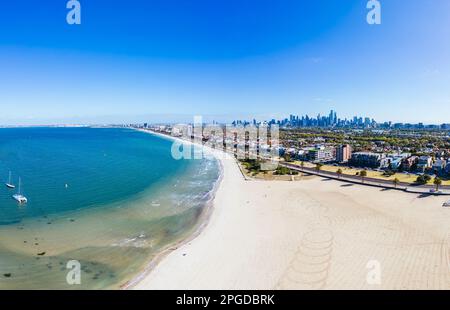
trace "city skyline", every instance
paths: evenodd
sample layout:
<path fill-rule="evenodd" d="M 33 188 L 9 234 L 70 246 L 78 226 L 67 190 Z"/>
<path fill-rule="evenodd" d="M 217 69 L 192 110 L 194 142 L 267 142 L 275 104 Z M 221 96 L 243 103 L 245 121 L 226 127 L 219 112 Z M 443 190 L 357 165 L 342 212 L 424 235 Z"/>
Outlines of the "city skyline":
<path fill-rule="evenodd" d="M 67 11 L 64 1 L 60 4 L 40 2 L 32 6 L 19 2 L 4 3 L 0 12 L 0 98 L 1 108 L 0 125 L 37 124 L 138 122 L 151 118 L 164 122 L 177 121 L 192 115 L 204 115 L 223 122 L 238 118 L 281 118 L 297 111 L 310 115 L 333 108 L 343 115 L 364 114 L 381 121 L 434 124 L 448 123 L 450 119 L 448 108 L 450 101 L 450 43 L 447 39 L 450 35 L 450 3 L 446 0 L 437 0 L 431 7 L 418 0 L 410 1 L 407 7 L 401 0 L 382 1 L 382 25 L 368 25 L 366 1 L 323 0 L 319 1 L 229 1 L 225 4 L 201 0 L 191 4 L 175 1 L 134 1 L 134 6 L 110 5 L 107 0 L 93 2 L 81 1 L 82 18 L 81 25 L 67 25 L 66 20 Z"/>
<path fill-rule="evenodd" d="M 128 116 L 126 115 L 119 118 L 108 116 L 93 117 L 88 119 L 84 118 L 76 117 L 66 119 L 66 121 L 54 122 L 48 119 L 38 122 L 33 119 L 29 119 L 30 123 L 0 123 L 0 127 L 22 127 L 45 126 L 74 126 L 117 125 L 142 124 L 178 124 L 182 123 L 193 124 L 196 118 L 200 118 L 201 122 L 205 124 L 213 123 L 218 124 L 245 125 L 266 123 L 270 125 L 275 124 L 285 127 L 338 128 L 383 128 L 387 129 L 391 128 L 404 129 L 442 129 L 446 130 L 450 128 L 450 122 L 445 122 L 441 123 L 437 122 L 432 123 L 420 122 L 396 122 L 392 120 L 377 120 L 369 116 L 364 115 L 342 116 L 336 111 L 332 109 L 329 113 L 316 112 L 310 115 L 306 114 L 297 113 L 285 115 L 259 115 L 258 117 L 246 115 L 239 118 L 233 118 L 233 115 L 197 115 L 171 114 Z"/>
<path fill-rule="evenodd" d="M 315 116 L 290 114 L 289 117 L 278 119 L 273 118 L 269 120 L 263 120 L 269 124 L 276 124 L 283 127 L 291 127 L 295 128 L 302 127 L 342 128 L 348 127 L 353 128 L 383 128 L 388 129 L 392 128 L 401 129 L 450 129 L 450 122 L 440 124 L 436 123 L 432 124 L 426 124 L 422 122 L 415 123 L 401 122 L 394 122 L 390 120 L 378 121 L 368 116 L 362 115 L 355 115 L 351 117 L 338 117 L 337 111 L 331 109 L 328 115 L 319 113 Z M 232 125 L 243 124 L 256 124 L 262 122 L 255 119 L 251 120 L 234 120 Z"/>

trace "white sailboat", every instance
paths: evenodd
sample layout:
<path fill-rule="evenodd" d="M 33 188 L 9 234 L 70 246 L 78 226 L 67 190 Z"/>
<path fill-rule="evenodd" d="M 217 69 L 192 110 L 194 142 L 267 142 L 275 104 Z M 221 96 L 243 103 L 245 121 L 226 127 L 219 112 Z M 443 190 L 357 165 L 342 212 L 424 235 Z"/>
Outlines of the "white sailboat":
<path fill-rule="evenodd" d="M 5 184 L 6 186 L 7 187 L 11 189 L 14 189 L 15 187 L 16 186 L 12 184 L 11 179 L 11 171 L 9 171 L 9 178 L 7 183 Z"/>
<path fill-rule="evenodd" d="M 12 196 L 15 200 L 21 204 L 27 203 L 27 198 L 20 193 L 21 191 L 21 180 L 19 177 L 19 186 L 18 193 Z"/>

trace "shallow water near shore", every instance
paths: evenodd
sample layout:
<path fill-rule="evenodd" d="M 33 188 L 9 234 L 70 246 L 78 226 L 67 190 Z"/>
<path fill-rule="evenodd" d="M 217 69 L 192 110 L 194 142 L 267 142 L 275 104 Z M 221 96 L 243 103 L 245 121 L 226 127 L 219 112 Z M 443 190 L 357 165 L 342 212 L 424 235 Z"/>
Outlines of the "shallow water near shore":
<path fill-rule="evenodd" d="M 195 230 L 207 202 L 211 199 L 214 186 L 219 178 L 220 170 L 218 162 L 213 158 L 174 161 L 170 153 L 171 141 L 147 134 L 126 129 L 62 128 L 18 128 L 14 129 L 0 129 L 0 180 L 6 180 L 11 169 L 14 182 L 21 176 L 24 194 L 30 200 L 27 205 L 19 206 L 10 198 L 14 191 L 8 190 L 2 183 L 0 190 L 0 289 L 87 289 L 118 288 L 129 279 L 139 273 L 153 257 L 172 244 L 188 236 Z M 69 285 L 65 279 L 69 271 L 66 266 L 69 260 L 78 260 L 81 265 L 81 285 Z"/>

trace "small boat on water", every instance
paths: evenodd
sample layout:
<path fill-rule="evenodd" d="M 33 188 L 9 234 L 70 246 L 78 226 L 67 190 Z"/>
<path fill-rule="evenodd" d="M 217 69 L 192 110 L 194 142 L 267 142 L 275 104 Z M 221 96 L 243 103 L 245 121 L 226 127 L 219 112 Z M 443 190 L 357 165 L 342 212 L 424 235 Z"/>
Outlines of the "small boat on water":
<path fill-rule="evenodd" d="M 11 188 L 9 189 L 14 189 L 15 187 L 16 186 L 12 184 L 11 179 L 11 170 L 9 173 L 9 178 L 7 183 L 5 183 L 6 187 Z"/>
<path fill-rule="evenodd" d="M 14 194 L 12 197 L 20 204 L 24 204 L 28 202 L 27 198 L 21 194 L 21 180 L 19 177 L 19 188 L 17 194 Z"/>

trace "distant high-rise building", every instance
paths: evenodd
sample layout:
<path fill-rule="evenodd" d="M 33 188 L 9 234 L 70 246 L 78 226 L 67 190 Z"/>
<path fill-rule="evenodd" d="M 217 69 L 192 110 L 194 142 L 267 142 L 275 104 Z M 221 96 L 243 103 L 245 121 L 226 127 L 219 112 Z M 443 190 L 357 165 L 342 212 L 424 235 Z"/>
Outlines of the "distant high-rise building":
<path fill-rule="evenodd" d="M 328 118 L 328 125 L 333 125 L 334 119 L 334 112 L 335 111 L 331 110 Z"/>

